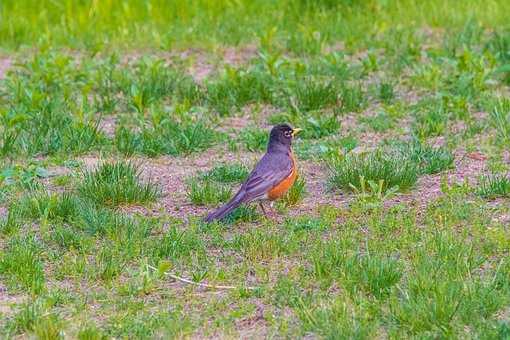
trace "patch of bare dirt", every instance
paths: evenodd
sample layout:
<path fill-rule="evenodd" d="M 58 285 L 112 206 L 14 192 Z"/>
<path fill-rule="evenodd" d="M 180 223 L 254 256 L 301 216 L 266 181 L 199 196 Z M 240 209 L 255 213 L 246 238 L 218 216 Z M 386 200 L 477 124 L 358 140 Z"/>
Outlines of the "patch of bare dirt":
<path fill-rule="evenodd" d="M 24 296 L 9 294 L 7 287 L 0 282 L 0 317 L 4 318 L 10 315 L 14 312 L 14 307 L 19 304 L 24 302 L 25 298 Z"/>
<path fill-rule="evenodd" d="M 479 153 L 467 153 L 463 150 L 459 150 L 454 154 L 455 158 L 455 168 L 443 174 L 425 175 L 419 178 L 415 189 L 411 193 L 398 196 L 390 201 L 393 203 L 403 202 L 415 204 L 419 206 L 424 206 L 442 195 L 441 186 L 441 178 L 445 175 L 449 184 L 466 182 L 473 184 L 477 182 L 479 176 L 486 172 L 486 157 Z"/>
<path fill-rule="evenodd" d="M 266 339 L 268 330 L 267 323 L 262 314 L 261 315 L 257 309 L 256 315 L 240 320 L 236 325 L 236 330 L 238 333 L 240 339 Z"/>
<path fill-rule="evenodd" d="M 236 162 L 240 162 L 249 165 L 254 163 L 252 154 L 242 155 L 236 155 L 232 153 L 226 153 L 212 157 L 212 153 L 204 153 L 203 155 L 187 159 L 167 157 L 158 158 L 155 162 L 144 165 L 144 174 L 148 176 L 161 185 L 163 189 L 163 196 L 160 202 L 158 202 L 158 208 L 162 208 L 171 215 L 179 218 L 186 219 L 193 216 L 202 216 L 215 207 L 209 207 L 197 206 L 191 203 L 187 197 L 187 187 L 186 182 L 189 177 L 194 175 L 201 171 L 207 171 L 217 164 Z"/>
<path fill-rule="evenodd" d="M 502 154 L 503 160 L 507 165 L 510 165 L 510 151 L 506 150 L 504 151 L 503 152 L 503 156 Z"/>
<path fill-rule="evenodd" d="M 495 222 L 502 223 L 500 224 L 506 225 L 510 225 L 510 213 L 506 213 L 508 214 L 502 214 L 498 216 L 495 216 L 492 220 Z"/>
<path fill-rule="evenodd" d="M 80 159 L 83 163 L 85 168 L 89 170 L 92 169 L 96 167 L 100 164 L 106 161 L 108 159 L 104 159 L 100 156 L 94 155 L 90 154 L 92 155 L 87 155 L 80 158 Z"/>
<path fill-rule="evenodd" d="M 324 166 L 316 162 L 308 161 L 298 161 L 298 166 L 299 176 L 305 179 L 306 185 L 306 194 L 302 201 L 295 206 L 289 209 L 289 216 L 296 216 L 305 214 L 318 215 L 318 209 L 322 206 L 329 205 L 339 208 L 348 206 L 348 197 L 344 193 L 337 191 L 330 191 L 327 187 L 327 180 L 328 174 Z"/>
<path fill-rule="evenodd" d="M 102 118 L 99 124 L 99 130 L 103 132 L 107 137 L 113 138 L 115 135 L 116 123 L 117 119 L 114 115 L 111 115 L 103 117 Z"/>
<path fill-rule="evenodd" d="M 257 127 L 265 129 L 269 132 L 272 126 L 268 121 L 270 116 L 281 111 L 278 109 L 270 105 L 260 104 L 249 104 L 243 107 L 239 116 L 228 117 L 223 119 L 221 124 L 218 128 L 219 131 L 226 132 L 234 131 L 236 137 L 238 134 L 238 130 L 249 127 Z"/>
<path fill-rule="evenodd" d="M 347 115 L 341 118 L 341 126 L 343 131 L 348 132 L 354 132 L 358 127 L 358 121 L 357 117 L 351 114 L 352 115 Z"/>
<path fill-rule="evenodd" d="M 174 157 L 166 156 L 153 159 L 139 157 L 132 159 L 136 164 L 140 164 L 144 178 L 149 179 L 162 187 L 162 198 L 150 208 L 142 207 L 128 207 L 122 208 L 128 213 L 139 213 L 145 215 L 151 215 L 165 212 L 174 217 L 186 220 L 190 218 L 203 216 L 215 206 L 198 206 L 190 202 L 187 196 L 187 179 L 200 172 L 209 170 L 217 164 L 228 164 L 234 162 L 241 162 L 250 168 L 260 159 L 261 154 L 248 152 L 234 153 L 226 151 L 219 146 L 201 154 L 197 154 L 186 157 Z M 441 178 L 445 175 L 449 183 L 461 183 L 466 180 L 474 184 L 480 175 L 486 171 L 486 158 L 481 154 L 460 150 L 455 153 L 455 168 L 442 174 L 426 175 L 420 177 L 415 188 L 410 193 L 399 195 L 388 202 L 388 204 L 403 203 L 422 206 L 442 195 L 441 188 Z M 299 176 L 305 179 L 307 192 L 302 202 L 288 209 L 289 216 L 295 216 L 305 214 L 317 215 L 320 207 L 328 205 L 346 209 L 353 195 L 337 191 L 329 191 L 327 187 L 328 172 L 324 165 L 313 161 L 299 160 Z M 93 167 L 102 161 L 98 156 L 88 156 L 81 159 L 87 168 Z M 376 133 L 371 139 L 367 133 L 367 138 L 362 141 L 363 148 L 365 149 L 377 144 L 379 139 Z M 245 126 L 246 121 L 241 117 L 239 121 L 232 119 L 234 125 Z M 274 221 L 281 221 L 288 216 L 276 216 Z M 232 185 L 233 192 L 238 189 L 238 185 Z M 438 145 L 444 141 L 437 141 Z"/>
<path fill-rule="evenodd" d="M 207 171 L 217 164 L 225 163 L 240 162 L 252 166 L 260 155 L 250 153 L 240 154 L 236 154 L 229 152 L 225 152 L 221 153 L 217 150 L 210 150 L 201 154 L 193 155 L 183 158 L 167 156 L 152 159 L 139 157 L 131 158 L 135 164 L 139 164 L 144 178 L 158 184 L 162 189 L 162 198 L 149 208 L 136 206 L 123 207 L 123 210 L 129 213 L 139 213 L 145 215 L 150 215 L 157 214 L 161 211 L 166 211 L 169 215 L 186 220 L 190 217 L 197 216 L 202 216 L 214 207 L 209 207 L 197 206 L 191 203 L 187 197 L 187 187 L 186 182 L 188 178 L 202 171 Z M 90 155 L 81 159 L 84 163 L 86 168 L 92 168 L 104 161 L 101 158 Z"/>
<path fill-rule="evenodd" d="M 8 71 L 12 64 L 12 59 L 10 58 L 0 58 L 0 79 L 3 79 Z"/>
<path fill-rule="evenodd" d="M 230 65 L 237 66 L 244 64 L 248 62 L 257 55 L 258 49 L 255 44 L 251 44 L 240 47 L 225 47 L 223 55 L 223 59 L 225 63 Z"/>
<path fill-rule="evenodd" d="M 71 170 L 69 168 L 61 166 L 52 166 L 47 169 L 48 172 L 48 176 L 44 178 L 40 179 L 40 181 L 48 191 L 57 193 L 62 192 L 66 189 L 65 188 L 54 184 L 53 181 L 54 178 L 60 176 L 66 175 L 71 173 Z"/>
<path fill-rule="evenodd" d="M 324 46 L 324 53 L 327 54 L 345 51 L 345 43 L 342 41 L 338 41 L 332 44 Z"/>
<path fill-rule="evenodd" d="M 203 83 L 206 78 L 210 75 L 217 71 L 217 65 L 211 62 L 210 56 L 203 52 L 201 53 L 197 53 L 193 54 L 193 61 L 188 68 L 188 73 L 192 76 L 195 81 L 199 83 Z M 186 59 L 190 58 L 189 51 L 181 53 L 181 59 Z"/>
<path fill-rule="evenodd" d="M 218 70 L 222 64 L 237 67 L 247 63 L 257 55 L 257 46 L 253 44 L 234 48 L 230 47 L 226 47 L 220 50 L 217 58 L 217 62 L 210 62 L 215 59 L 211 54 L 201 50 L 191 49 L 184 51 L 179 55 L 182 60 L 193 59 L 193 61 L 187 70 L 197 83 L 203 83 L 205 79 Z"/>
<path fill-rule="evenodd" d="M 231 117 L 224 119 L 222 123 L 219 127 L 218 130 L 224 132 L 226 132 L 234 130 L 234 132 L 237 136 L 238 131 L 237 130 L 243 129 L 251 125 L 253 125 L 254 121 L 245 115 L 243 115 L 239 117 Z"/>
<path fill-rule="evenodd" d="M 156 215 L 163 211 L 174 217 L 187 220 L 191 217 L 202 217 L 209 211 L 215 208 L 214 206 L 207 207 L 194 205 L 188 198 L 186 182 L 188 178 L 202 171 L 206 171 L 218 164 L 227 164 L 238 162 L 245 164 L 250 168 L 260 159 L 261 153 L 241 153 L 223 152 L 219 150 L 209 150 L 209 152 L 184 158 L 165 156 L 153 159 L 143 158 L 133 158 L 133 162 L 140 164 L 144 178 L 158 184 L 162 189 L 162 198 L 150 207 L 134 206 L 123 207 L 122 210 L 128 213 L 136 213 L 144 215 Z M 340 192 L 329 192 L 326 187 L 327 173 L 323 166 L 315 162 L 309 161 L 298 161 L 300 176 L 305 179 L 307 193 L 301 203 L 289 208 L 289 215 L 293 216 L 307 213 L 316 214 L 320 206 L 326 204 L 341 207 L 346 206 L 347 198 Z M 88 169 L 95 166 L 102 161 L 92 156 L 88 156 L 82 159 Z M 234 192 L 238 189 L 238 185 L 233 185 L 232 188 Z M 275 216 L 276 220 L 285 216 Z"/>
<path fill-rule="evenodd" d="M 8 213 L 8 209 L 5 207 L 4 206 L 0 206 L 0 218 L 2 218 L 6 217 Z"/>

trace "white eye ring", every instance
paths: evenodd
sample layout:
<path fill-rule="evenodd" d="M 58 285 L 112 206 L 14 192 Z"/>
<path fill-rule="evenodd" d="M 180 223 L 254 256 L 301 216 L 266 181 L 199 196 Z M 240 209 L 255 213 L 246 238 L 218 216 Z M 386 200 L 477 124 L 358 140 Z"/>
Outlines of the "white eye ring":
<path fill-rule="evenodd" d="M 292 132 L 286 131 L 285 130 L 284 135 L 287 137 L 291 137 L 292 134 L 290 133 Z"/>

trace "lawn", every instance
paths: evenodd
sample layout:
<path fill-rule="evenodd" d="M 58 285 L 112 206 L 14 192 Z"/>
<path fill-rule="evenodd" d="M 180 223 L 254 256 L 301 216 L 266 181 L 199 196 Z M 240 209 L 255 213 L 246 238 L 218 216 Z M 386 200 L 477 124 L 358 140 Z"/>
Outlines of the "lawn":
<path fill-rule="evenodd" d="M 510 333 L 510 1 L 436 0 L 206 1 L 134 1 L 8 0 L 0 2 L 0 337 L 49 339 L 164 338 L 276 338 L 381 339 L 428 338 L 509 339 Z M 271 126 L 285 122 L 304 130 L 292 144 L 299 166 L 299 179 L 287 195 L 275 204 L 272 214 L 265 216 L 256 204 L 242 206 L 222 221 L 206 224 L 202 217 L 232 196 L 265 150 Z"/>

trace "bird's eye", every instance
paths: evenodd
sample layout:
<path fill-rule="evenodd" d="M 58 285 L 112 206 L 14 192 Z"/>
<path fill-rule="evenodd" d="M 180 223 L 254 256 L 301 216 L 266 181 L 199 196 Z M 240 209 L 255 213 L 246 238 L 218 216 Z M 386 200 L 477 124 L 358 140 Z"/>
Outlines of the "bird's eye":
<path fill-rule="evenodd" d="M 285 137 L 290 138 L 292 135 L 293 134 L 289 131 L 285 131 L 284 133 Z"/>

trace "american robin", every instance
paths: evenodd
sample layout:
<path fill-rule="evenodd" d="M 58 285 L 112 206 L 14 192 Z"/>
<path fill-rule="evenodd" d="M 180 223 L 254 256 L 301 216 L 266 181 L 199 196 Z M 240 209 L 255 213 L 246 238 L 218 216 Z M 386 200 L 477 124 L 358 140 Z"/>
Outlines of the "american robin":
<path fill-rule="evenodd" d="M 292 138 L 302 129 L 296 128 L 294 129 L 286 124 L 275 125 L 271 130 L 266 154 L 262 157 L 234 197 L 226 204 L 209 214 L 205 219 L 206 222 L 222 219 L 241 204 L 258 201 L 264 213 L 266 213 L 261 201 L 266 200 L 273 201 L 283 196 L 293 185 L 297 177 L 297 171 L 296 162 L 291 149 Z"/>

